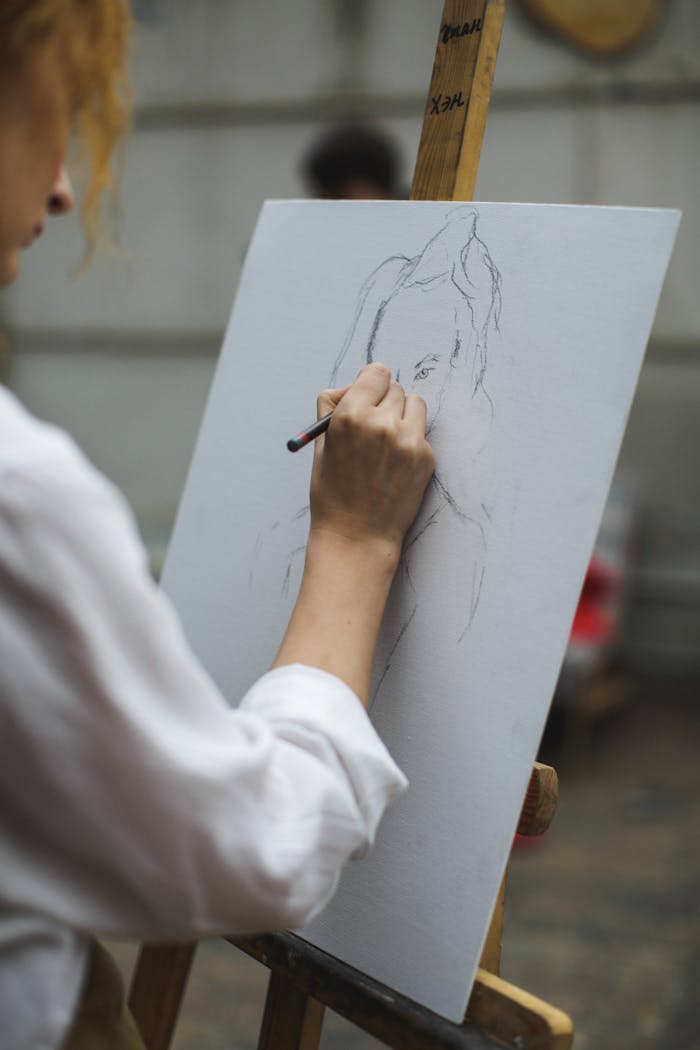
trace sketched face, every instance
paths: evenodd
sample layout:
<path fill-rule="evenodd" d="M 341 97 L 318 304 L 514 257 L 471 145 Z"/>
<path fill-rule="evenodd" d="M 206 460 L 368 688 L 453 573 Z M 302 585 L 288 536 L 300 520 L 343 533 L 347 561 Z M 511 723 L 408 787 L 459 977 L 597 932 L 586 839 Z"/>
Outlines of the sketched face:
<path fill-rule="evenodd" d="M 431 353 L 414 363 L 408 374 L 404 374 L 404 383 L 412 392 L 421 396 L 425 400 L 428 409 L 427 422 L 427 433 L 432 429 L 439 407 L 445 384 L 449 378 L 444 372 L 444 354 Z M 397 378 L 400 382 L 400 371 L 397 369 Z M 414 375 L 410 381 L 409 378 L 411 371 Z"/>
<path fill-rule="evenodd" d="M 473 207 L 459 206 L 448 213 L 445 223 L 415 256 L 397 255 L 385 259 L 367 278 L 359 294 L 354 318 L 331 375 L 331 385 L 336 385 L 342 365 L 351 365 L 352 373 L 346 372 L 342 380 L 347 383 L 361 366 L 374 360 L 386 364 L 408 393 L 423 396 L 427 409 L 427 430 L 436 453 L 438 485 L 456 510 L 462 508 L 469 486 L 469 461 L 479 454 L 488 439 L 494 407 L 485 386 L 490 331 L 498 328 L 501 300 L 499 272 L 477 232 L 478 213 Z M 449 473 L 439 454 L 440 446 L 463 448 L 464 456 L 444 458 L 458 464 Z"/>
<path fill-rule="evenodd" d="M 390 367 L 395 379 L 402 384 L 407 394 L 417 394 L 425 400 L 427 411 L 427 430 L 430 434 L 439 418 L 442 405 L 452 386 L 458 384 L 458 354 L 456 343 L 454 321 L 441 310 L 425 309 L 429 305 L 421 294 L 406 290 L 385 313 L 382 325 L 377 334 L 374 358 Z M 424 300 L 418 304 L 423 312 L 416 315 L 408 340 L 406 334 L 406 311 L 411 317 L 414 305 L 409 301 L 418 295 Z"/>
<path fill-rule="evenodd" d="M 371 273 L 360 291 L 355 317 L 330 379 L 333 384 L 346 357 L 358 366 L 375 360 L 387 364 L 408 392 L 420 394 L 426 401 L 429 432 L 436 425 L 443 401 L 458 380 L 462 382 L 461 395 L 484 393 L 483 382 L 486 370 L 489 329 L 498 327 L 500 304 L 500 275 L 477 231 L 478 214 L 474 208 L 459 206 L 448 214 L 446 222 L 416 256 L 395 255 L 385 260 Z"/>

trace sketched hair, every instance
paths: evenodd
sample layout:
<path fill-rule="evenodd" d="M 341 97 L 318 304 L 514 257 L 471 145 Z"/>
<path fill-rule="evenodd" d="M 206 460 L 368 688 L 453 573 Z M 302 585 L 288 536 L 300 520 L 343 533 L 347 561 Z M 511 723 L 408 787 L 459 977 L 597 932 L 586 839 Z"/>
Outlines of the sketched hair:
<path fill-rule="evenodd" d="M 428 293 L 442 282 L 450 281 L 468 307 L 471 317 L 471 327 L 476 340 L 474 352 L 476 361 L 473 380 L 473 393 L 481 389 L 488 398 L 484 386 L 487 362 L 489 328 L 499 329 L 501 302 L 501 276 L 489 253 L 486 245 L 477 235 L 478 210 L 472 206 L 460 204 L 448 211 L 443 224 L 416 256 L 394 255 L 386 259 L 373 270 L 360 289 L 352 322 L 333 367 L 330 379 L 331 386 L 336 384 L 339 371 L 351 348 L 355 347 L 360 352 L 362 365 L 374 361 L 376 340 L 387 309 L 396 295 L 410 288 Z M 455 339 L 448 362 L 454 368 L 467 345 L 461 335 L 458 314 L 454 309 Z M 474 271 L 467 265 L 471 251 L 474 258 Z"/>
<path fill-rule="evenodd" d="M 131 35 L 131 18 L 127 0 L 3 0 L 0 9 L 0 75 L 12 76 L 18 67 L 44 46 L 55 41 L 65 72 L 66 101 L 75 124 L 85 180 L 81 216 L 86 239 L 86 262 L 99 239 L 103 193 L 109 190 L 114 207 L 117 202 L 117 186 L 112 168 L 115 145 L 125 137 L 130 122 L 131 92 L 126 67 L 126 58 Z"/>

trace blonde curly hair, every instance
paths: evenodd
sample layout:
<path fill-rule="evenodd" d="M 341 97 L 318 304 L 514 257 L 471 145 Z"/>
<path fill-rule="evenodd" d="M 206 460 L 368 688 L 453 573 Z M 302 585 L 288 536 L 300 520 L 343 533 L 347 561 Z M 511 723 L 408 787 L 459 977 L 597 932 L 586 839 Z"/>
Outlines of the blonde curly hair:
<path fill-rule="evenodd" d="M 52 40 L 56 41 L 64 68 L 67 97 L 86 171 L 81 213 L 87 244 L 87 256 L 91 254 L 100 234 L 103 193 L 108 190 L 116 198 L 116 182 L 113 170 L 114 147 L 125 135 L 130 124 L 131 92 L 126 63 L 132 25 L 128 0 L 0 0 L 0 67 L 7 71 L 26 60 L 36 49 Z"/>

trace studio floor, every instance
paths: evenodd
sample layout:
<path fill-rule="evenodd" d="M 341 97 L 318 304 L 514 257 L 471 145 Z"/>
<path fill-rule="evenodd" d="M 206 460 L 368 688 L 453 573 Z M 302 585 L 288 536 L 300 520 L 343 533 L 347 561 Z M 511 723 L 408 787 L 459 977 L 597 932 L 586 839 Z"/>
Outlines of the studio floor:
<path fill-rule="evenodd" d="M 560 772 L 560 801 L 555 821 L 546 836 L 512 852 L 501 975 L 568 1012 L 576 1023 L 575 1050 L 700 1050 L 700 760 L 700 682 L 665 677 L 634 682 L 629 702 L 614 714 L 585 727 L 574 754 L 559 753 L 556 726 L 548 747 Z M 221 941 L 200 944 L 173 1046 L 175 1050 L 250 1050 L 254 1049 L 263 1006 L 267 971 Z M 381 1045 L 328 1013 L 322 1043 L 323 1050 L 369 1050 Z M 126 975 L 135 955 L 129 946 L 109 944 Z"/>

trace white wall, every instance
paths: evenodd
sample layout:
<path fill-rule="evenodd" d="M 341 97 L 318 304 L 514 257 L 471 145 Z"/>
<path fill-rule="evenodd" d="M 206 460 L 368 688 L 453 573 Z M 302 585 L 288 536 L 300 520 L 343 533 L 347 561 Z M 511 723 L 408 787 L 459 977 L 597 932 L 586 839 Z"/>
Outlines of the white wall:
<path fill-rule="evenodd" d="M 76 217 L 57 220 L 27 256 L 21 281 L 0 299 L 0 319 L 9 330 L 13 348 L 12 384 L 33 409 L 68 426 L 99 465 L 127 492 L 156 555 L 167 538 L 240 267 L 260 203 L 265 197 L 302 195 L 297 162 L 305 147 L 330 117 L 365 99 L 358 112 L 374 117 L 395 134 L 404 151 L 406 185 L 418 140 L 443 0 L 199 0 L 142 0 L 135 64 L 138 116 L 123 170 L 120 238 L 127 260 L 99 257 L 86 277 L 76 282 L 69 272 L 82 253 Z M 621 458 L 621 468 L 638 479 L 641 504 L 640 564 L 633 595 L 631 653 L 637 663 L 684 662 L 700 668 L 700 496 L 695 451 L 700 445 L 700 300 L 696 278 L 700 268 L 700 5 L 694 0 L 673 0 L 660 33 L 641 53 L 625 61 L 593 63 L 534 31 L 510 2 L 476 189 L 479 199 L 681 206 L 684 217 Z"/>

